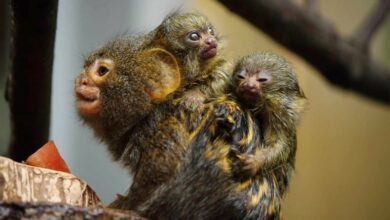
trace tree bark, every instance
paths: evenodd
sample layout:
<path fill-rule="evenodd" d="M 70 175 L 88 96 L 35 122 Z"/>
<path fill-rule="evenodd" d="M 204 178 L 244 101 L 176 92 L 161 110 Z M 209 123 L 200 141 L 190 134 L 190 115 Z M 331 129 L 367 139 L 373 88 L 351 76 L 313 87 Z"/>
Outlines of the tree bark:
<path fill-rule="evenodd" d="M 89 186 L 86 182 L 68 173 L 32 166 L 16 162 L 4 157 L 0 157 L 0 219 L 98 219 L 143 219 L 136 213 L 132 211 L 120 210 L 116 210 L 104 208 L 97 195 Z"/>
<path fill-rule="evenodd" d="M 308 13 L 302 8 L 288 0 L 249 0 L 245 1 L 235 0 L 217 0 L 222 4 L 235 13 L 236 13 L 260 29 L 275 40 L 302 57 L 320 71 L 324 77 L 332 83 L 345 89 L 348 89 L 370 98 L 386 104 L 390 104 L 390 71 L 384 66 L 374 62 L 370 58 L 361 47 L 356 47 L 349 41 L 341 37 L 332 26 L 317 14 Z"/>
<path fill-rule="evenodd" d="M 58 2 L 57 0 L 13 0 L 11 3 L 11 33 L 12 37 L 11 42 L 11 74 L 8 79 L 8 86 L 7 97 L 10 105 L 12 134 L 11 135 L 11 141 L 9 149 L 11 158 L 18 161 L 25 160 L 30 154 L 34 152 L 48 140 L 50 119 L 50 103 L 53 56 Z"/>

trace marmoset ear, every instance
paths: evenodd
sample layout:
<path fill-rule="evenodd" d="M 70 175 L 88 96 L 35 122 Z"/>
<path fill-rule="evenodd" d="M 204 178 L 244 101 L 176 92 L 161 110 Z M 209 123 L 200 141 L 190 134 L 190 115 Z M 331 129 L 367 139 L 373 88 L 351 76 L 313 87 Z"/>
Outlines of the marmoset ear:
<path fill-rule="evenodd" d="M 176 91 L 179 87 L 181 82 L 180 70 L 176 60 L 172 54 L 165 50 L 158 48 L 154 48 L 142 52 L 141 56 L 143 61 L 141 68 L 152 70 L 148 72 L 147 81 L 145 86 L 145 90 L 150 97 L 152 101 L 160 101 L 165 99 L 169 95 Z"/>

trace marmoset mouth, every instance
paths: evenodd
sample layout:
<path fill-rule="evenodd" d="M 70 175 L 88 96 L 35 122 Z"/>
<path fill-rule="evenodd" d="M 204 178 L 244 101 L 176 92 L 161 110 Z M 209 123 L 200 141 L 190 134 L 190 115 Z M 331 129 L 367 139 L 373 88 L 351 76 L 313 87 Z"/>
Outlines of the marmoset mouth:
<path fill-rule="evenodd" d="M 76 106 L 80 114 L 84 116 L 92 116 L 98 114 L 100 111 L 101 106 L 101 102 L 99 99 L 99 94 L 100 96 L 99 89 L 97 89 L 99 88 L 82 85 L 75 89 L 76 97 Z"/>
<path fill-rule="evenodd" d="M 246 90 L 244 90 L 240 91 L 239 97 L 244 100 L 247 104 L 253 103 L 254 104 L 260 100 L 261 98 L 257 91 L 248 89 Z"/>
<path fill-rule="evenodd" d="M 213 57 L 216 56 L 217 52 L 217 47 L 210 47 L 206 49 L 201 52 L 201 57 L 204 59 L 208 59 Z"/>

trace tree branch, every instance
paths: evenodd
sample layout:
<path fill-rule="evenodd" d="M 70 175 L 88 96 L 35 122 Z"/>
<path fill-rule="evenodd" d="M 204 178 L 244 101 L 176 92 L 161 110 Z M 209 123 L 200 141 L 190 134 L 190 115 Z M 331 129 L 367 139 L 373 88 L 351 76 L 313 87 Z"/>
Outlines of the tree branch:
<path fill-rule="evenodd" d="M 372 62 L 368 56 L 349 42 L 341 37 L 326 21 L 314 17 L 309 13 L 307 13 L 301 8 L 287 0 L 248 0 L 244 2 L 239 0 L 217 0 L 228 8 L 244 18 L 273 38 L 275 40 L 302 57 L 320 71 L 330 82 L 343 88 L 352 90 L 375 100 L 390 104 L 390 71 L 383 66 Z"/>
<path fill-rule="evenodd" d="M 319 10 L 317 0 L 305 0 L 304 2 L 304 6 L 307 12 L 310 13 L 314 14 L 318 14 Z"/>
<path fill-rule="evenodd" d="M 351 39 L 351 43 L 352 43 L 359 47 L 364 53 L 368 53 L 369 44 L 373 35 L 386 18 L 389 13 L 390 5 L 390 0 L 378 0 L 378 3 L 366 18 L 365 20 L 352 37 Z"/>
<path fill-rule="evenodd" d="M 51 82 L 54 45 L 58 0 L 43 0 L 39 1 L 27 0 L 13 0 L 11 4 L 11 26 L 12 30 L 11 49 L 11 60 L 12 69 L 11 74 L 7 83 L 9 86 L 7 95 L 10 105 L 12 129 L 12 134 L 10 146 L 10 156 L 14 159 L 18 161 L 24 160 L 41 146 L 47 142 L 49 131 Z"/>
<path fill-rule="evenodd" d="M 85 208 L 63 204 L 55 203 L 46 203 L 42 202 L 38 203 L 20 202 L 15 201 L 13 202 L 8 202 L 0 201 L 0 219 L 28 219 L 39 220 L 66 219 L 72 219 L 109 220 L 146 220 L 146 218 L 141 217 L 134 212 L 130 211 L 120 210 L 106 209 L 98 207 Z"/>

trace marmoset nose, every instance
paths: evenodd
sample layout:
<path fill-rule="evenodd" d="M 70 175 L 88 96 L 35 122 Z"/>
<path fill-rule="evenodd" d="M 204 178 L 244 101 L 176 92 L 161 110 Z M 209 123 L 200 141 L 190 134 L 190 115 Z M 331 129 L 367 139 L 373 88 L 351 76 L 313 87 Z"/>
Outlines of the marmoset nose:
<path fill-rule="evenodd" d="M 217 44 L 215 39 L 210 37 L 206 39 L 205 42 L 208 46 L 215 48 L 217 47 Z"/>
<path fill-rule="evenodd" d="M 243 90 L 251 92 L 256 92 L 257 89 L 255 84 L 248 82 L 250 83 L 245 83 L 242 87 Z"/>
<path fill-rule="evenodd" d="M 76 85 L 82 86 L 80 85 L 88 86 L 93 84 L 93 82 L 84 74 L 80 75 L 76 80 Z"/>

